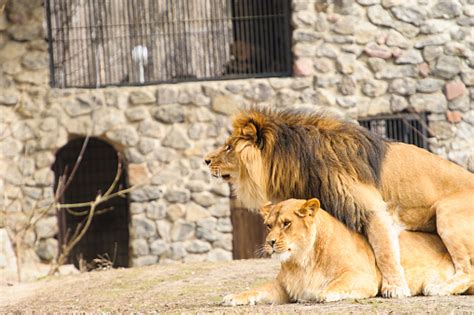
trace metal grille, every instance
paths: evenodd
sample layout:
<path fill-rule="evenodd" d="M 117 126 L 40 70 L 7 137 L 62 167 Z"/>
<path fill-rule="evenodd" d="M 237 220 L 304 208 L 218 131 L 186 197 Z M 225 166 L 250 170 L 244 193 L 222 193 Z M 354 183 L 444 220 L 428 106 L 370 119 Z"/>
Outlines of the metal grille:
<path fill-rule="evenodd" d="M 283 76 L 291 74 L 290 0 L 82 0 L 46 0 L 51 66 L 51 85 L 55 87 L 99 87 L 111 85 L 135 85 L 213 79 L 224 79 L 254 77 Z"/>
<path fill-rule="evenodd" d="M 69 260 L 79 268 L 78 258 L 81 257 L 89 264 L 100 255 L 106 256 L 114 263 L 113 267 L 129 267 L 129 231 L 128 227 L 129 221 L 128 198 L 115 197 L 105 202 L 98 207 L 97 212 L 106 209 L 110 210 L 94 217 L 90 227 L 82 239 L 71 252 Z M 61 199 L 61 203 L 77 203 L 93 201 L 99 192 L 104 193 L 112 183 L 116 175 L 118 158 L 117 153 L 112 146 L 96 138 L 90 138 L 80 164 L 70 184 Z M 63 174 L 69 175 L 75 164 L 84 142 L 84 138 L 79 138 L 71 141 L 58 151 L 53 168 L 56 179 Z M 84 222 L 85 217 L 72 215 L 65 211 L 60 211 L 58 220 L 60 225 L 59 241 L 60 245 L 75 230 L 77 225 Z M 119 184 L 115 191 L 126 188 L 126 178 L 125 169 L 123 168 Z M 89 210 L 89 207 L 71 209 L 78 212 Z"/>
<path fill-rule="evenodd" d="M 360 119 L 359 120 L 360 125 L 386 138 L 405 143 L 412 144 L 425 149 L 428 149 L 428 123 L 426 113 L 420 114 L 403 113 L 405 114 L 390 115 L 386 115 Z"/>

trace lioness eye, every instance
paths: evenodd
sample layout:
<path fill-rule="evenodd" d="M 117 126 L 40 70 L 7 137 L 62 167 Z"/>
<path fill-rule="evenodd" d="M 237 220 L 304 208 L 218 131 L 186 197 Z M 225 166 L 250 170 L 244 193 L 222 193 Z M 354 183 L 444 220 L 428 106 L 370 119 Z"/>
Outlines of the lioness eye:
<path fill-rule="evenodd" d="M 283 224 L 284 228 L 288 228 L 291 224 L 291 221 L 285 221 Z"/>
<path fill-rule="evenodd" d="M 225 151 L 229 152 L 230 150 L 231 152 L 232 148 L 230 145 L 226 145 L 225 147 Z"/>

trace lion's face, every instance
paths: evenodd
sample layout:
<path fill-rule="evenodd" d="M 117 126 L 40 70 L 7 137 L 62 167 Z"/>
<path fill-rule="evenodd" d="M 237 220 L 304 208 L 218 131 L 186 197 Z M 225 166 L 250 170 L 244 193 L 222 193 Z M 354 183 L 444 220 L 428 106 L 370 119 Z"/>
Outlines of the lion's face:
<path fill-rule="evenodd" d="M 206 155 L 205 160 L 206 163 L 209 167 L 211 175 L 217 178 L 221 178 L 228 182 L 232 182 L 239 176 L 240 170 L 238 158 L 234 148 L 232 147 L 230 143 L 227 143 Z"/>
<path fill-rule="evenodd" d="M 307 249 L 313 246 L 316 237 L 314 224 L 314 215 L 321 205 L 317 199 L 306 200 L 290 199 L 274 205 L 268 204 L 261 208 L 261 213 L 268 230 L 268 234 L 264 246 L 264 251 L 268 254 L 279 259 L 282 263 L 290 259 L 295 258 L 305 254 Z"/>
<path fill-rule="evenodd" d="M 234 128 L 232 134 L 226 141 L 224 145 L 206 155 L 204 159 L 210 170 L 211 175 L 231 183 L 240 199 L 248 208 L 255 209 L 259 209 L 263 204 L 269 200 L 266 195 L 267 189 L 268 171 L 265 166 L 262 150 L 263 136 L 254 123 L 240 122 L 238 119 L 234 121 Z"/>

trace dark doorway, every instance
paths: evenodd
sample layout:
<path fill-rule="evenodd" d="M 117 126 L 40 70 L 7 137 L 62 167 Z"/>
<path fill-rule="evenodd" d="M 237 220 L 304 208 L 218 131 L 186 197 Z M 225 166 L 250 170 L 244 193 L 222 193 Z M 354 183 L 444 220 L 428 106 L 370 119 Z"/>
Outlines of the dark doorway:
<path fill-rule="evenodd" d="M 75 247 L 69 256 L 69 262 L 79 268 L 79 261 L 82 257 L 88 268 L 94 268 L 94 259 L 101 257 L 106 258 L 113 262 L 113 267 L 128 267 L 129 263 L 129 203 L 128 198 L 125 196 L 112 198 L 99 206 L 89 228 L 83 238 Z M 85 149 L 82 159 L 75 174 L 66 190 L 60 198 L 60 203 L 67 204 L 86 202 L 95 200 L 98 193 L 105 193 L 114 180 L 118 168 L 119 157 L 115 149 L 110 145 L 96 138 L 90 138 Z M 65 174 L 69 178 L 83 146 L 85 138 L 79 138 L 71 141 L 58 151 L 53 168 L 55 175 L 55 193 L 58 188 L 59 177 Z M 76 229 L 79 224 L 83 224 L 87 216 L 81 216 L 73 215 L 65 210 L 58 212 L 59 232 L 59 244 L 62 245 L 65 241 Z M 122 173 L 115 191 L 127 188 L 127 177 L 124 163 L 122 163 Z M 89 207 L 69 209 L 77 212 L 89 210 Z"/>
<path fill-rule="evenodd" d="M 240 201 L 233 195 L 231 195 L 231 220 L 233 228 L 233 259 L 240 259 L 261 258 L 262 256 L 257 253 L 258 249 L 261 248 L 265 240 L 266 234 L 266 229 L 263 223 L 263 220 L 259 213 L 251 211 L 244 207 Z"/>

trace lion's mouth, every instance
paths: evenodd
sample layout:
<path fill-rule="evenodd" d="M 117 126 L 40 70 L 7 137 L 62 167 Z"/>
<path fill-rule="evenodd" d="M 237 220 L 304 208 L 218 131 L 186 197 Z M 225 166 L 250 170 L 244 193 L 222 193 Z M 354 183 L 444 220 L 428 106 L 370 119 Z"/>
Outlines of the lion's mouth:
<path fill-rule="evenodd" d="M 220 170 L 213 170 L 213 172 L 211 173 L 213 177 L 217 178 L 221 178 L 225 181 L 230 181 L 231 179 L 231 175 L 229 174 L 222 174 Z"/>

